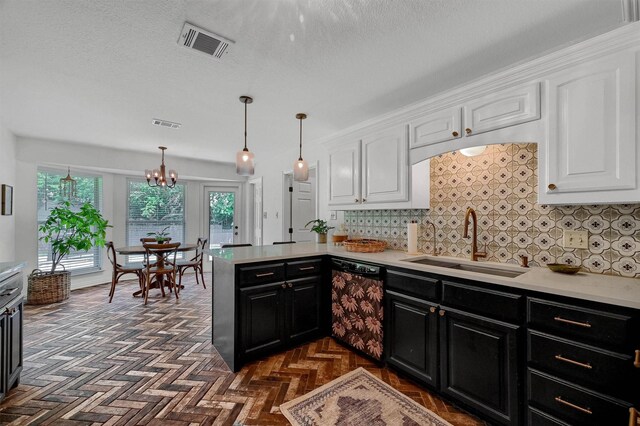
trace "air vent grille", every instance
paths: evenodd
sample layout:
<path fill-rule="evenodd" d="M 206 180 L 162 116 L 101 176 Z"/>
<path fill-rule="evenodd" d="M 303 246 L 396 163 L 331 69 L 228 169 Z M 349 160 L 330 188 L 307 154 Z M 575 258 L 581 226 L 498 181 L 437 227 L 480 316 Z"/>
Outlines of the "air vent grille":
<path fill-rule="evenodd" d="M 181 127 L 181 124 L 179 123 L 158 119 L 152 119 L 152 124 L 162 127 L 177 129 Z"/>
<path fill-rule="evenodd" d="M 217 60 L 219 60 L 230 51 L 230 46 L 234 42 L 224 38 L 215 34 L 194 26 L 188 23 L 185 23 L 182 30 L 178 43 L 181 46 L 199 51 Z"/>

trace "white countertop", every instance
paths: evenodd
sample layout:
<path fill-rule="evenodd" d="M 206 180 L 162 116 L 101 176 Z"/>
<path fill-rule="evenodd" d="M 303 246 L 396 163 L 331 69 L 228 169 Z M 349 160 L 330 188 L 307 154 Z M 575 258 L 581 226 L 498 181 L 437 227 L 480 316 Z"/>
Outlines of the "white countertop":
<path fill-rule="evenodd" d="M 546 268 L 534 267 L 525 269 L 517 265 L 483 261 L 473 262 L 467 259 L 450 257 L 417 255 L 412 256 L 403 251 L 387 250 L 381 253 L 353 253 L 332 244 L 298 243 L 294 244 L 245 247 L 212 250 L 208 253 L 221 261 L 237 264 L 280 260 L 292 258 L 316 256 L 328 254 L 368 262 L 420 271 L 428 272 L 528 290 L 633 308 L 640 309 L 640 279 L 626 278 L 608 275 L 584 273 L 569 275 L 552 272 Z M 434 266 L 430 266 L 404 261 L 416 257 L 426 257 L 436 260 L 443 260 L 457 263 L 491 267 L 497 269 L 526 272 L 518 277 L 512 278 Z"/>

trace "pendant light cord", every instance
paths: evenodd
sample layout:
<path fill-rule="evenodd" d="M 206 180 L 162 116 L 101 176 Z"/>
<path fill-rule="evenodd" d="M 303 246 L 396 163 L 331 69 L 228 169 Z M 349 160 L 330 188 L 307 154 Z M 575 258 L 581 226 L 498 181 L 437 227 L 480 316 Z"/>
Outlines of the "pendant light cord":
<path fill-rule="evenodd" d="M 244 151 L 247 151 L 247 101 L 245 98 L 244 103 L 245 110 L 244 119 Z"/>
<path fill-rule="evenodd" d="M 299 160 L 302 161 L 302 120 L 304 119 L 300 118 L 300 149 Z"/>

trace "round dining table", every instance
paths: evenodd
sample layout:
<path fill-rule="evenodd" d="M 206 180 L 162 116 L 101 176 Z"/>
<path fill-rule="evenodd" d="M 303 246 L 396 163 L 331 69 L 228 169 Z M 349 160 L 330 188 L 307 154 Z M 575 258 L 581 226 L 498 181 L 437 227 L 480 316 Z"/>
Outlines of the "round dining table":
<path fill-rule="evenodd" d="M 118 254 L 125 255 L 143 255 L 146 253 L 146 249 L 141 244 L 136 246 L 127 246 L 123 247 L 115 248 L 115 250 Z M 177 252 L 186 252 L 196 250 L 198 244 L 182 244 L 176 248 Z M 164 256 L 159 251 L 157 258 L 158 263 L 162 264 L 165 261 Z M 164 297 L 164 290 L 162 287 L 164 284 L 164 279 L 160 279 L 162 280 L 158 284 L 162 289 L 162 293 Z M 142 295 L 142 290 L 139 290 L 133 293 L 134 297 Z M 167 252 L 174 250 L 172 249 L 167 249 Z M 185 287 L 182 285 L 181 289 Z"/>

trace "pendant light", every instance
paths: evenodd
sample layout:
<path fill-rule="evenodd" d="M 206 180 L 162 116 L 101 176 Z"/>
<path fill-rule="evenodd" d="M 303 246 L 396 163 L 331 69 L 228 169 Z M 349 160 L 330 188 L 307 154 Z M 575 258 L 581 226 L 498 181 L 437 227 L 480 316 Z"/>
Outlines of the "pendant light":
<path fill-rule="evenodd" d="M 242 96 L 238 99 L 245 105 L 244 110 L 244 149 L 238 152 L 236 158 L 236 164 L 237 174 L 243 176 L 249 176 L 254 174 L 254 154 L 248 150 L 247 145 L 247 105 L 253 102 L 252 98 L 248 96 Z"/>
<path fill-rule="evenodd" d="M 294 163 L 293 169 L 294 181 L 307 181 L 309 176 L 309 170 L 307 162 L 302 158 L 302 120 L 306 119 L 307 115 L 303 113 L 297 113 L 296 117 L 300 122 L 300 149 L 299 158 Z"/>
<path fill-rule="evenodd" d="M 62 198 L 66 199 L 70 201 L 76 197 L 76 187 L 77 181 L 70 176 L 70 167 L 68 167 L 68 173 L 66 177 L 60 179 L 60 193 Z"/>

